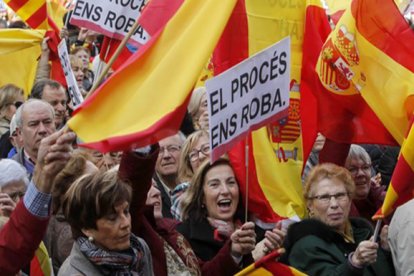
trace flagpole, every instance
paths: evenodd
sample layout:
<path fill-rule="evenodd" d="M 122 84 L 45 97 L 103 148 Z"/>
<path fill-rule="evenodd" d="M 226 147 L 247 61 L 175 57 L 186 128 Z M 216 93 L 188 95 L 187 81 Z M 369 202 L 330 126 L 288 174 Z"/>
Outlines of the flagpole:
<path fill-rule="evenodd" d="M 380 232 L 381 225 L 382 221 L 382 219 L 378 219 L 376 225 L 374 232 L 373 239 L 374 243 L 376 241 Z"/>
<path fill-rule="evenodd" d="M 127 34 L 123 39 L 113 55 L 109 61 L 104 68 L 104 69 L 97 79 L 94 83 L 92 87 L 86 96 L 85 99 L 92 95 L 97 88 L 101 83 L 112 66 L 114 62 L 118 57 L 130 38 L 135 32 L 139 26 L 139 23 L 137 19 L 134 24 L 131 28 Z"/>
<path fill-rule="evenodd" d="M 248 220 L 248 202 L 249 184 L 249 150 L 248 139 L 249 135 L 247 135 L 245 141 L 245 158 L 246 176 L 246 187 L 245 210 L 245 222 L 249 221 Z"/>

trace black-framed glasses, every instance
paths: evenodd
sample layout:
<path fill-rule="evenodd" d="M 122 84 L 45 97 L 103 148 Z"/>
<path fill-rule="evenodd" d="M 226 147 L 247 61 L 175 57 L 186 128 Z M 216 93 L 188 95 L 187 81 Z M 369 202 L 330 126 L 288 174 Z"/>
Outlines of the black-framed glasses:
<path fill-rule="evenodd" d="M 323 204 L 327 204 L 331 201 L 332 197 L 335 198 L 336 201 L 344 202 L 344 201 L 348 200 L 349 193 L 345 192 L 339 192 L 341 193 L 331 194 L 316 195 L 308 199 L 315 199 L 319 201 L 319 202 Z"/>
<path fill-rule="evenodd" d="M 199 153 L 201 152 L 203 155 L 208 156 L 210 152 L 210 145 L 208 144 L 203 144 L 200 149 L 194 149 L 188 154 L 189 160 L 193 162 L 198 160 L 199 158 Z"/>
<path fill-rule="evenodd" d="M 17 101 L 13 103 L 9 103 L 8 105 L 13 105 L 17 108 L 16 109 L 20 107 L 23 103 L 24 102 L 18 101 Z"/>

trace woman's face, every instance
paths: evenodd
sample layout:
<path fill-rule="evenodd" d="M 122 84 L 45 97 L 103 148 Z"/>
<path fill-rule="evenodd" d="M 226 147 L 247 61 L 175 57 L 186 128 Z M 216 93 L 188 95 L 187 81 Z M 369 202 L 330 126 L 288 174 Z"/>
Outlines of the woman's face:
<path fill-rule="evenodd" d="M 89 55 L 86 51 L 82 50 L 79 51 L 74 55 L 82 61 L 83 65 L 84 68 L 88 68 L 89 64 L 89 60 L 90 56 Z"/>
<path fill-rule="evenodd" d="M 154 206 L 154 217 L 157 218 L 162 218 L 162 206 L 161 195 L 160 191 L 155 185 L 154 181 L 153 179 L 153 183 L 150 189 L 147 194 L 146 205 L 149 206 Z"/>
<path fill-rule="evenodd" d="M 201 98 L 200 104 L 197 114 L 198 116 L 196 117 L 200 117 L 205 111 L 207 111 L 208 106 L 207 101 L 207 95 L 208 94 L 204 93 Z"/>
<path fill-rule="evenodd" d="M 201 136 L 193 146 L 190 150 L 188 156 L 193 173 L 195 173 L 198 168 L 202 162 L 210 157 L 210 147 L 208 137 L 204 136 Z"/>
<path fill-rule="evenodd" d="M 130 247 L 131 223 L 131 219 L 129 211 L 129 204 L 126 200 L 124 202 L 116 206 L 113 211 L 102 218 L 98 219 L 96 222 L 97 229 L 90 229 L 82 231 L 89 237 L 92 236 L 96 245 L 106 250 L 113 251 L 117 251 L 124 250 Z"/>
<path fill-rule="evenodd" d="M 371 184 L 371 164 L 365 162 L 361 159 L 357 158 L 353 158 L 350 162 L 347 167 L 350 172 L 355 183 L 355 199 L 363 199 L 367 198 L 370 190 Z"/>
<path fill-rule="evenodd" d="M 219 165 L 212 168 L 207 172 L 204 180 L 203 187 L 204 197 L 203 202 L 207 210 L 208 217 L 225 221 L 232 221 L 238 205 L 239 197 L 239 188 L 232 168 L 228 165 L 222 164 L 224 165 Z"/>
<path fill-rule="evenodd" d="M 309 199 L 308 203 L 308 207 L 313 218 L 319 219 L 326 224 L 338 230 L 343 231 L 349 214 L 351 203 L 348 193 L 343 182 L 337 179 L 324 179 L 316 183 L 315 183 L 311 189 L 310 194 L 312 199 Z"/>
<path fill-rule="evenodd" d="M 24 98 L 23 95 L 17 95 L 13 103 L 8 104 L 4 111 L 4 117 L 6 118 L 10 121 L 15 113 L 16 113 L 17 108 L 24 102 Z"/>
<path fill-rule="evenodd" d="M 82 64 L 77 64 L 79 65 L 74 65 L 72 68 L 75 78 L 79 88 L 83 88 L 84 71 L 83 66 L 79 66 Z"/>

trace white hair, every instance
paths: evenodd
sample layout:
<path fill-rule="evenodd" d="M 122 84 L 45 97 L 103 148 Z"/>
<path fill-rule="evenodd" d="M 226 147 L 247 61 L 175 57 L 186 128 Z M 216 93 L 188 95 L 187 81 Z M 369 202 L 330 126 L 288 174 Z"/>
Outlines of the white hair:
<path fill-rule="evenodd" d="M 26 187 L 29 183 L 29 181 L 26 169 L 20 164 L 17 162 L 11 159 L 1 159 L 0 162 L 0 187 L 3 187 L 13 182 L 19 181 L 23 181 L 26 185 Z"/>

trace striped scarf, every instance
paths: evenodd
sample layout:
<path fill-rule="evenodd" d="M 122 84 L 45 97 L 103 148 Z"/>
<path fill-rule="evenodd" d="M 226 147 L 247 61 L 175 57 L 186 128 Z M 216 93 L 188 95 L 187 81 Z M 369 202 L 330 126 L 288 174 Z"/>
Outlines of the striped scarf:
<path fill-rule="evenodd" d="M 103 275 L 115 275 L 119 276 L 136 275 L 142 275 L 142 267 L 143 265 L 141 261 L 143 257 L 144 250 L 142 245 L 134 234 L 131 234 L 130 241 L 130 248 L 120 251 L 107 251 L 97 246 L 84 237 L 79 237 L 77 240 L 80 250 L 88 259 L 94 265 L 101 271 Z"/>

